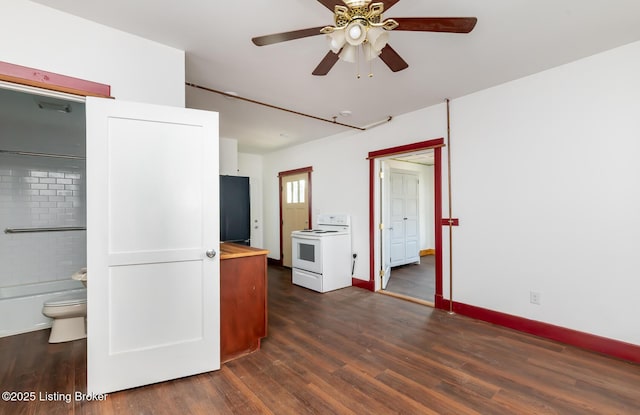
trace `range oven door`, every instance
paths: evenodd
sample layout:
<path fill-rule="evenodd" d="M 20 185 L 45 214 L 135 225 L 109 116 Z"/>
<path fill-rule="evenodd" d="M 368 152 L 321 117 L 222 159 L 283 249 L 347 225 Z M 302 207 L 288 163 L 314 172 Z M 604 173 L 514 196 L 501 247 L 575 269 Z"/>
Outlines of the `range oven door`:
<path fill-rule="evenodd" d="M 298 236 L 294 235 L 292 238 L 292 267 L 319 274 L 322 274 L 322 244 L 320 238 Z"/>

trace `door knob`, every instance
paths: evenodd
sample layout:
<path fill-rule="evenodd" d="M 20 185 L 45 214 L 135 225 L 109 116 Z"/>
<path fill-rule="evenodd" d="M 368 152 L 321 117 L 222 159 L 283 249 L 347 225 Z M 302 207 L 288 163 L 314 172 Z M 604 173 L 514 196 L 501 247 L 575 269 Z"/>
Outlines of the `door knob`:
<path fill-rule="evenodd" d="M 209 250 L 206 251 L 206 256 L 209 258 L 214 258 L 216 254 L 216 251 L 213 249 Z"/>

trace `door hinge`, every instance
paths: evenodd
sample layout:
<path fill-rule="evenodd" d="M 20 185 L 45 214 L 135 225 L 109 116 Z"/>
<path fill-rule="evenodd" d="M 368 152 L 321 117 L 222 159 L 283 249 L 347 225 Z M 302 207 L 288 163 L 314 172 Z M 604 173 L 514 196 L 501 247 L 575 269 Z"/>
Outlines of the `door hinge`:
<path fill-rule="evenodd" d="M 384 171 L 381 170 L 379 173 L 379 178 L 382 179 L 384 178 Z"/>
<path fill-rule="evenodd" d="M 380 269 L 379 275 L 381 278 L 384 277 L 385 273 L 384 269 Z"/>
<path fill-rule="evenodd" d="M 384 225 L 385 224 L 381 223 L 379 225 L 379 230 L 383 230 L 384 229 Z"/>

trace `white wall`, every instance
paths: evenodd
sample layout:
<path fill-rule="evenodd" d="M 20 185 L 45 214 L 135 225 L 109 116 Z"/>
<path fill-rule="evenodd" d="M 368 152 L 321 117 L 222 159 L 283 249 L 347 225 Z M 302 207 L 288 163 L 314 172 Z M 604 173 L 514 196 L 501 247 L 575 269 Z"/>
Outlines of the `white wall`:
<path fill-rule="evenodd" d="M 640 327 L 636 321 L 640 311 L 638 298 L 640 259 L 635 250 L 640 240 L 640 116 L 640 41 L 529 77 L 451 101 L 453 216 L 460 218 L 460 226 L 454 229 L 454 300 L 610 338 L 640 345 Z M 348 132 L 264 156 L 265 244 L 273 258 L 279 258 L 277 172 L 312 165 L 313 213 L 336 211 L 351 213 L 353 220 L 353 246 L 359 257 L 355 276 L 367 280 L 369 275 L 368 234 L 368 163 L 365 159 L 369 151 L 446 136 L 446 110 L 443 104 L 395 117 L 391 123 L 362 133 Z M 542 305 L 529 304 L 529 290 L 540 292 Z M 448 258 L 448 243 L 443 243 L 443 258 Z M 443 212 L 447 212 L 447 196 L 443 193 Z M 448 260 L 444 260 L 444 275 L 448 275 Z M 448 294 L 448 278 L 444 279 L 446 298 Z M 448 240 L 448 229 L 443 228 L 444 241 Z M 446 159 L 441 170 L 446 173 Z"/>
<path fill-rule="evenodd" d="M 239 176 L 238 168 L 238 142 L 236 139 L 222 138 L 219 139 L 219 149 L 220 175 Z"/>
<path fill-rule="evenodd" d="M 262 156 L 252 154 L 238 153 L 238 175 L 250 178 L 251 229 L 251 246 L 261 248 L 264 246 L 263 230 L 263 180 L 262 174 L 263 166 L 263 161 Z"/>
<path fill-rule="evenodd" d="M 640 258 L 636 252 L 640 238 L 640 76 L 640 43 L 635 43 L 457 100 L 452 105 L 453 162 L 454 210 L 462 222 L 454 238 L 455 300 L 640 345 L 639 315 Z M 530 290 L 541 293 L 541 305 L 529 304 Z"/>
<path fill-rule="evenodd" d="M 184 107 L 185 103 L 185 85 L 184 52 L 119 31 L 25 0 L 0 0 L 0 60 L 11 63 L 110 85 L 112 96 L 118 99 Z"/>

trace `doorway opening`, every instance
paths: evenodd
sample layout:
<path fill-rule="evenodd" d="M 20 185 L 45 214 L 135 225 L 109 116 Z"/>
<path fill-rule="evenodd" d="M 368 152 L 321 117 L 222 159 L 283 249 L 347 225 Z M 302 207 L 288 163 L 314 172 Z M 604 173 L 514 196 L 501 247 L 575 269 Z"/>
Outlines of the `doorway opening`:
<path fill-rule="evenodd" d="M 86 184 L 85 109 L 84 98 L 56 92 L 1 82 L 0 87 L 0 231 L 0 310 L 0 314 L 13 317 L 2 320 L 0 327 L 0 337 L 49 328 L 52 320 L 42 314 L 43 304 L 64 294 L 80 300 L 87 294 L 81 282 L 69 278 L 86 264 Z"/>
<path fill-rule="evenodd" d="M 381 257 L 383 273 L 381 287 L 382 293 L 406 297 L 425 302 L 433 306 L 435 294 L 435 240 L 433 219 L 434 201 L 434 175 L 433 148 L 404 155 L 392 156 L 380 160 L 381 211 L 382 222 L 384 227 L 381 233 L 382 242 Z"/>
<path fill-rule="evenodd" d="M 298 169 L 281 172 L 279 174 L 279 187 L 280 195 L 279 199 L 280 215 L 280 265 L 291 268 L 292 266 L 292 253 L 291 232 L 298 230 L 308 229 L 312 227 L 311 208 L 311 180 L 312 166 Z"/>
<path fill-rule="evenodd" d="M 434 307 L 442 295 L 441 162 L 441 150 L 445 141 L 441 138 L 377 151 L 369 153 L 370 169 L 370 251 L 371 259 L 369 289 Z"/>
<path fill-rule="evenodd" d="M 15 302 L 0 295 L 0 314 L 13 317 L 5 320 L 0 328 L 0 337 L 47 328 L 52 323 L 41 314 L 43 302 L 57 294 L 84 290 L 79 281 L 70 280 L 69 276 L 86 264 L 86 134 L 85 101 L 88 96 L 109 98 L 111 86 L 0 61 L 0 157 L 0 227 L 4 231 L 0 240 L 0 291 L 20 300 Z"/>

